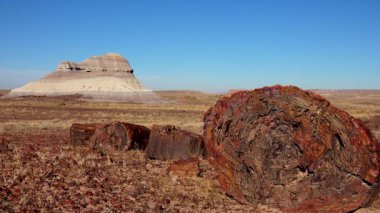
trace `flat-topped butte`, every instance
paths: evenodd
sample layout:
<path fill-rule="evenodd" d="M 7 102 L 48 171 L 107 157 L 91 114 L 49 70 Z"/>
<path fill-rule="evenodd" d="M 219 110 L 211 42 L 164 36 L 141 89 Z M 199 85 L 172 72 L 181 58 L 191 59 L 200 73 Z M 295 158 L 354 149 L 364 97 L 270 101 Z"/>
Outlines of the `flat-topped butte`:
<path fill-rule="evenodd" d="M 6 98 L 24 96 L 53 96 L 79 94 L 83 95 L 87 98 L 94 100 L 105 101 L 121 101 L 126 102 L 149 103 L 161 102 L 161 99 L 150 90 L 145 88 L 138 80 L 135 76 L 133 71 L 127 59 L 120 55 L 115 53 L 109 53 L 101 56 L 93 56 L 79 63 L 67 61 L 60 63 L 55 71 L 40 79 L 29 83 L 19 88 L 14 89 L 8 94 L 2 97 Z"/>

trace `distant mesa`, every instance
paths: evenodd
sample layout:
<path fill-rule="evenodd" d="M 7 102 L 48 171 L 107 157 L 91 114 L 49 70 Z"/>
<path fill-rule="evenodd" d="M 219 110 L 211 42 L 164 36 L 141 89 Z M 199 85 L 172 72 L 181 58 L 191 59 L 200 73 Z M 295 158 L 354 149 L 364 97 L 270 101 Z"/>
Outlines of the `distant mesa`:
<path fill-rule="evenodd" d="M 80 94 L 87 98 L 90 98 L 97 101 L 121 101 L 142 103 L 157 102 L 161 102 L 160 98 L 152 91 L 143 87 L 134 74 L 134 72 L 128 61 L 122 55 L 114 53 L 109 53 L 99 56 L 93 56 L 79 63 L 68 61 L 61 62 L 57 67 L 57 70 L 39 80 L 31 82 L 19 88 L 14 89 L 8 94 L 2 97 L 6 98 L 24 96 L 54 96 Z"/>

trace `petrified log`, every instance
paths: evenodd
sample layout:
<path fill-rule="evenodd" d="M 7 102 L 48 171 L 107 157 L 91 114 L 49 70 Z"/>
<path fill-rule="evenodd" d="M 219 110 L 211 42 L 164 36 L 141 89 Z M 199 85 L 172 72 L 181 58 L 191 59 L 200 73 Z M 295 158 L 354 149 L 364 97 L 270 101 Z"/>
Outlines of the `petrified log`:
<path fill-rule="evenodd" d="M 89 140 L 90 148 L 95 149 L 102 151 L 118 150 L 141 149 L 145 149 L 149 141 L 150 129 L 144 126 L 127 123 L 119 122 L 113 122 L 101 128 L 96 129 L 95 133 L 91 136 Z"/>
<path fill-rule="evenodd" d="M 276 86 L 247 91 L 240 91 L 223 98 L 207 111 L 204 117 L 204 137 L 208 158 L 221 174 L 219 180 L 223 189 L 230 195 L 242 202 L 259 203 L 276 207 L 290 212 L 297 211 L 347 212 L 370 204 L 379 189 L 380 157 L 380 146 L 369 130 L 363 125 L 361 121 L 352 117 L 347 113 L 331 106 L 329 102 L 319 95 L 291 86 Z"/>
<path fill-rule="evenodd" d="M 105 125 L 97 124 L 81 124 L 73 123 L 70 129 L 70 134 L 71 144 L 74 145 L 87 145 L 90 138 L 95 132 L 96 129 L 100 128 Z"/>
<path fill-rule="evenodd" d="M 155 159 L 164 160 L 168 160 L 187 159 L 197 157 L 204 154 L 204 147 L 203 140 L 202 136 L 188 131 L 175 129 L 175 126 L 170 125 L 164 126 L 154 125 L 150 136 L 148 145 L 146 151 L 147 157 Z"/>

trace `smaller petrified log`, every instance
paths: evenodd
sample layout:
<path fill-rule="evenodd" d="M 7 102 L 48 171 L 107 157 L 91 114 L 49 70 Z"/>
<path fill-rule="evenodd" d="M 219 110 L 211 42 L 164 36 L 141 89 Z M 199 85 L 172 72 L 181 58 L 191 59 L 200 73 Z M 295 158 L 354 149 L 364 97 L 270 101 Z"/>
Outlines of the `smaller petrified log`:
<path fill-rule="evenodd" d="M 150 129 L 144 126 L 127 123 L 118 122 L 114 122 L 107 125 L 102 128 L 98 128 L 89 140 L 90 148 L 104 151 L 109 150 L 117 149 L 118 150 L 141 149 L 145 149 L 149 141 Z"/>
<path fill-rule="evenodd" d="M 81 124 L 73 123 L 70 129 L 70 134 L 71 144 L 74 145 L 87 145 L 90 138 L 95 132 L 95 130 L 102 127 L 104 125 L 98 124 Z"/>
<path fill-rule="evenodd" d="M 162 126 L 154 125 L 150 136 L 148 145 L 146 151 L 147 156 L 150 158 L 162 160 L 168 160 L 175 159 L 173 160 L 182 159 L 187 159 L 197 157 L 204 154 L 204 148 L 203 137 L 197 134 L 188 131 L 175 129 L 175 126 L 170 125 Z"/>

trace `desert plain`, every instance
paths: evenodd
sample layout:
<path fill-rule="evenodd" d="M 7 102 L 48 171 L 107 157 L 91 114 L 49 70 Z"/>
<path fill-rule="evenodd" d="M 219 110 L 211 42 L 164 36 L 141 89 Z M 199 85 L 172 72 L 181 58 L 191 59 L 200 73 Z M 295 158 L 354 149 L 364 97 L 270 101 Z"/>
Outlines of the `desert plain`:
<path fill-rule="evenodd" d="M 181 176 L 167 172 L 170 162 L 147 159 L 142 151 L 134 150 L 126 152 L 116 151 L 107 154 L 92 152 L 84 147 L 75 147 L 70 144 L 69 128 L 74 123 L 107 123 L 119 121 L 143 125 L 149 127 L 155 124 L 172 124 L 178 128 L 202 134 L 203 130 L 202 115 L 224 94 L 215 94 L 192 91 L 155 91 L 156 94 L 167 102 L 152 104 L 84 101 L 80 95 L 49 97 L 24 97 L 0 100 L 0 211 L 14 212 L 40 210 L 42 212 L 81 211 L 110 212 L 116 211 L 151 212 L 224 212 L 229 211 L 258 212 L 280 212 L 268 206 L 254 206 L 240 203 L 228 196 L 220 189 L 217 174 L 207 161 L 201 159 L 202 175 L 194 176 Z M 379 141 L 380 139 L 380 90 L 313 90 L 327 99 L 335 106 L 362 120 Z M 369 207 L 357 212 L 376 212 L 380 207 L 379 198 Z M 9 91 L 1 91 L 2 96 Z"/>

